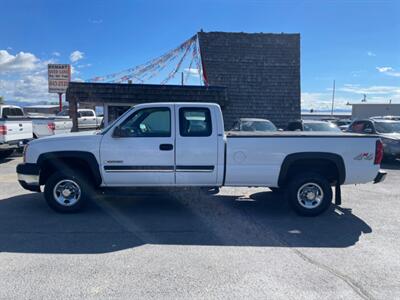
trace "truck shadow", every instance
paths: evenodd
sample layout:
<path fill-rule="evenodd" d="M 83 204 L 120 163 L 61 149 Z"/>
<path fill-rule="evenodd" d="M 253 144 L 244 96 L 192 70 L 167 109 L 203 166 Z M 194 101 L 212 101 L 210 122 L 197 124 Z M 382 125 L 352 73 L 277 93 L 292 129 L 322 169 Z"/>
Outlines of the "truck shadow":
<path fill-rule="evenodd" d="M 256 193 L 246 197 L 238 195 L 225 195 L 207 196 L 189 192 L 165 192 L 161 193 L 136 193 L 130 196 L 116 196 L 112 195 L 102 196 L 90 203 L 85 211 L 77 214 L 57 214 L 48 208 L 41 194 L 26 194 L 0 200 L 0 252 L 37 253 L 104 253 L 122 250 L 148 244 L 219 246 L 290 247 L 349 247 L 358 242 L 361 234 L 372 232 L 371 228 L 361 219 L 352 213 L 350 209 L 333 207 L 323 215 L 313 218 L 300 217 L 294 214 L 280 196 L 269 192 Z"/>

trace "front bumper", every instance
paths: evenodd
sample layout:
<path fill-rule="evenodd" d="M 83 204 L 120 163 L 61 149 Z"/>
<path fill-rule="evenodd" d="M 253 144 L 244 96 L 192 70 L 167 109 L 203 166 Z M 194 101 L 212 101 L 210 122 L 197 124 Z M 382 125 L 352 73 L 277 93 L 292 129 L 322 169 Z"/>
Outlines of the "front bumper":
<path fill-rule="evenodd" d="M 38 166 L 35 164 L 25 163 L 21 163 L 23 164 L 18 164 L 16 169 L 19 183 L 23 188 L 27 190 L 36 192 L 40 192 L 40 188 L 39 177 L 40 170 Z"/>
<path fill-rule="evenodd" d="M 378 173 L 375 178 L 374 181 L 375 185 L 377 183 L 379 183 L 385 180 L 387 174 L 388 173 L 382 170 L 379 170 Z"/>

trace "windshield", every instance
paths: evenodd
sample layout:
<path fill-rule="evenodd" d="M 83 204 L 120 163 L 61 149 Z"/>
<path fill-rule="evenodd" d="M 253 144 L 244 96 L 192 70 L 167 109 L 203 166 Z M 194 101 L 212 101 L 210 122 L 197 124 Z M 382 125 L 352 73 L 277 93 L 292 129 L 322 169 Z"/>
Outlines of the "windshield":
<path fill-rule="evenodd" d="M 277 131 L 277 129 L 273 123 L 268 121 L 242 121 L 241 126 L 241 131 Z"/>
<path fill-rule="evenodd" d="M 127 114 L 135 108 L 133 107 L 131 108 L 126 111 L 120 116 L 105 127 L 101 130 L 100 130 L 98 134 L 104 134 L 108 132 L 114 125 L 115 124 L 122 118 Z"/>
<path fill-rule="evenodd" d="M 337 132 L 341 132 L 339 128 L 334 124 L 327 122 L 322 122 L 320 123 L 303 123 L 304 131 L 324 131 Z"/>
<path fill-rule="evenodd" d="M 377 132 L 380 133 L 400 133 L 400 122 L 375 122 L 375 127 Z"/>
<path fill-rule="evenodd" d="M 59 116 L 69 116 L 69 110 L 64 110 L 60 112 L 56 115 Z"/>

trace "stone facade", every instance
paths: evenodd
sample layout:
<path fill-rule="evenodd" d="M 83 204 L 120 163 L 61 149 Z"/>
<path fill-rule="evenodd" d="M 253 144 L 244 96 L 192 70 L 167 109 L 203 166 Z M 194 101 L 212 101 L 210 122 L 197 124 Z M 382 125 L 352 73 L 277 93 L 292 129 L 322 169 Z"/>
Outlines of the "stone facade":
<path fill-rule="evenodd" d="M 256 117 L 269 119 L 280 127 L 284 127 L 290 120 L 300 118 L 300 34 L 294 34 L 234 33 L 218 32 L 199 32 L 198 35 L 203 67 L 210 86 L 220 86 L 227 87 L 228 100 L 227 104 L 223 109 L 226 129 L 230 128 L 237 117 Z"/>

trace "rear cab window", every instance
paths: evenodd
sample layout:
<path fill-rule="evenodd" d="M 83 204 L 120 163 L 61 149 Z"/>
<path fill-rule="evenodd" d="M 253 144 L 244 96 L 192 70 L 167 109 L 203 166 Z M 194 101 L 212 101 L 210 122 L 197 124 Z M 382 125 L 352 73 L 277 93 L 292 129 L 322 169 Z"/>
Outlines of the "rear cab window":
<path fill-rule="evenodd" d="M 15 107 L 5 107 L 4 109 L 3 107 L 2 116 L 3 118 L 14 117 L 20 117 L 24 116 L 22 109 Z"/>
<path fill-rule="evenodd" d="M 193 107 L 183 107 L 179 109 L 179 129 L 181 137 L 206 137 L 211 136 L 212 132 L 212 127 L 211 114 L 209 108 Z"/>

